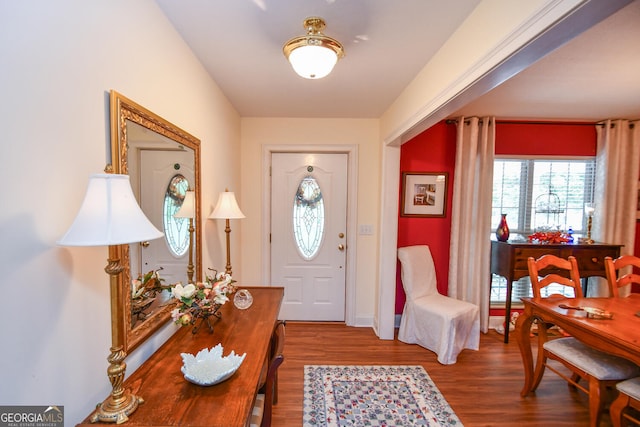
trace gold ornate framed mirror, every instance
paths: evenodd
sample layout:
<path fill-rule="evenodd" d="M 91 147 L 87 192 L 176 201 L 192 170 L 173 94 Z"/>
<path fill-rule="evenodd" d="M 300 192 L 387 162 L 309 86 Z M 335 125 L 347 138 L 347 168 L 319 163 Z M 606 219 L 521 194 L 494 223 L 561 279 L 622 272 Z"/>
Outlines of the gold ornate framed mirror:
<path fill-rule="evenodd" d="M 189 271 L 195 269 L 196 281 L 202 281 L 201 255 L 200 140 L 115 91 L 110 92 L 111 114 L 111 152 L 113 173 L 130 175 L 131 186 L 142 209 L 154 225 L 165 233 L 165 237 L 154 241 L 115 246 L 110 249 L 121 259 L 124 268 L 119 281 L 121 292 L 122 315 L 111 319 L 121 335 L 125 352 L 129 352 L 139 345 L 168 320 L 173 306 L 168 287 L 178 282 L 189 283 Z M 192 221 L 174 216 L 180 208 L 188 190 L 193 192 L 195 204 Z M 145 280 L 155 270 L 162 281 Z"/>

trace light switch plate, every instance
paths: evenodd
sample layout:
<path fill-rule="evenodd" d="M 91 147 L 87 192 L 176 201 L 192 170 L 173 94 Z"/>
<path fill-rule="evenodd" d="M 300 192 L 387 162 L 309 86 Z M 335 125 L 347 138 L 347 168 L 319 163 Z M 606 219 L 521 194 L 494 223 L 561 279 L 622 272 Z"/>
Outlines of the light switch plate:
<path fill-rule="evenodd" d="M 373 235 L 373 225 L 369 224 L 361 224 L 359 227 L 359 234 L 362 235 Z"/>

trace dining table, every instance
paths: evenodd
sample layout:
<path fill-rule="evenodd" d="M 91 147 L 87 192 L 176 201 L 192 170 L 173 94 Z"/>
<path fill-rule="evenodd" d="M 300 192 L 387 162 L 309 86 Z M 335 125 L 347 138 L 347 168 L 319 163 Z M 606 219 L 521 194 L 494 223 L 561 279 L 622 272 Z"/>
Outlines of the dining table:
<path fill-rule="evenodd" d="M 593 297 L 571 298 L 559 297 L 537 298 L 521 298 L 524 305 L 524 310 L 517 320 L 514 334 L 518 343 L 524 368 L 525 380 L 521 393 L 523 397 L 532 392 L 534 366 L 531 342 L 532 332 L 531 328 L 534 321 L 555 325 L 563 331 L 588 345 L 604 352 L 625 358 L 640 365 L 640 294 L 633 293 L 626 297 Z M 599 309 L 610 315 L 605 317 L 594 317 L 586 313 L 592 308 Z"/>

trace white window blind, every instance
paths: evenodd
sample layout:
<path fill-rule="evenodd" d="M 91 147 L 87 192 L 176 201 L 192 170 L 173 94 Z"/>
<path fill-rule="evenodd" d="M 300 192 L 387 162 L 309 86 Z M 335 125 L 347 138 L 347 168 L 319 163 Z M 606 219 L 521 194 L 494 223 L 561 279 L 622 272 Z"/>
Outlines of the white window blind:
<path fill-rule="evenodd" d="M 595 160 L 591 158 L 574 160 L 562 159 L 498 159 L 494 161 L 494 172 L 492 214 L 492 229 L 497 228 L 502 213 L 506 213 L 511 233 L 529 234 L 540 229 L 567 230 L 570 226 L 577 234 L 586 229 L 586 221 L 584 213 L 584 204 L 593 201 L 593 194 L 595 171 Z"/>
<path fill-rule="evenodd" d="M 572 159 L 510 158 L 494 159 L 494 170 L 492 212 L 492 231 L 496 230 L 502 214 L 506 213 L 511 235 L 520 234 L 525 238 L 534 231 L 547 229 L 566 231 L 570 226 L 576 235 L 586 234 L 586 218 L 584 214 L 584 205 L 593 201 L 593 196 L 595 173 L 595 158 Z M 504 304 L 506 297 L 506 279 L 493 275 L 491 298 L 492 304 Z M 527 277 L 513 284 L 512 302 L 519 303 L 519 298 L 530 296 L 530 284 Z"/>

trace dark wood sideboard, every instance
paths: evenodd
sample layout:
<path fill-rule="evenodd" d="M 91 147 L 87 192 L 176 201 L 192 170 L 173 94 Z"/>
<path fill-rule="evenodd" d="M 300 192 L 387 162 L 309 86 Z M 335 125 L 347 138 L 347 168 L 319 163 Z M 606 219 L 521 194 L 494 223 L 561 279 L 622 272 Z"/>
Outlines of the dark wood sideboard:
<path fill-rule="evenodd" d="M 504 342 L 509 343 L 509 324 L 511 313 L 512 282 L 529 276 L 527 262 L 528 257 L 538 258 L 546 254 L 552 254 L 564 258 L 574 256 L 577 261 L 581 278 L 596 276 L 606 277 L 604 266 L 604 257 L 609 256 L 616 259 L 619 255 L 622 245 L 601 243 L 585 244 L 581 243 L 563 244 L 540 244 L 524 242 L 503 242 L 491 240 L 491 256 L 490 273 L 505 277 L 507 284 L 507 290 L 505 312 L 505 323 Z"/>
<path fill-rule="evenodd" d="M 267 357 L 270 339 L 278 316 L 284 292 L 282 287 L 246 287 L 254 297 L 252 306 L 244 310 L 237 309 L 230 300 L 221 310 L 222 317 L 214 323 L 214 331 L 211 335 L 205 324 L 196 334 L 192 334 L 192 327 L 183 327 L 171 337 L 134 372 L 124 381 L 124 387 L 145 400 L 129 418 L 125 426 L 176 426 L 248 427 L 263 366 Z M 212 347 L 222 343 L 224 356 L 234 349 L 236 354 L 246 353 L 245 359 L 236 373 L 229 379 L 219 384 L 207 387 L 198 386 L 185 380 L 180 370 L 182 365 L 181 353 L 197 353 L 200 349 Z M 79 426 L 92 426 L 89 415 Z"/>

